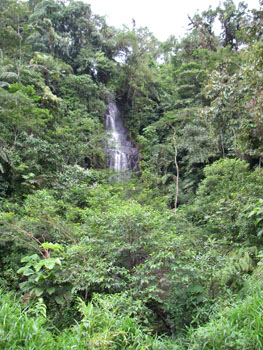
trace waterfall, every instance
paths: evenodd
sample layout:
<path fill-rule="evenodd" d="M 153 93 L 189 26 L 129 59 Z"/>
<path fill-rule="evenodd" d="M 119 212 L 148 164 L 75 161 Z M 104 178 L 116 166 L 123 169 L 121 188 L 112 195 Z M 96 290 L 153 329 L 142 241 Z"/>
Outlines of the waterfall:
<path fill-rule="evenodd" d="M 109 157 L 108 162 L 108 166 L 113 169 L 117 172 L 134 171 L 138 170 L 138 151 L 137 149 L 130 140 L 128 134 L 129 134 L 128 130 L 125 126 L 124 122 L 122 118 L 119 110 L 115 101 L 112 101 L 108 103 L 106 115 L 105 120 L 105 127 L 107 131 L 107 150 Z"/>

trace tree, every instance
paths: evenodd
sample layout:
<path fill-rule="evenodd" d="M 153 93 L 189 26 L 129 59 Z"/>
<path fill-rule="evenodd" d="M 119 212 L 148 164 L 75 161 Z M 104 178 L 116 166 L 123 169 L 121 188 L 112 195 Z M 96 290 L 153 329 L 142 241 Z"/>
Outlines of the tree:
<path fill-rule="evenodd" d="M 231 49 L 238 50 L 239 46 L 242 42 L 241 35 L 241 29 L 244 27 L 248 20 L 247 9 L 247 5 L 243 2 L 239 3 L 237 8 L 233 0 L 228 0 L 223 2 L 224 8 L 218 7 L 219 19 L 221 23 L 222 30 L 221 37 L 223 41 L 223 46 L 226 47 L 230 45 Z"/>
<path fill-rule="evenodd" d="M 148 30 L 147 28 L 139 28 L 132 31 L 126 29 L 118 34 L 117 38 L 117 42 L 120 52 L 119 56 L 123 58 L 124 63 L 120 66 L 120 72 L 116 87 L 121 104 L 123 104 L 124 117 L 131 132 L 134 135 L 141 131 L 147 124 L 151 115 L 154 120 L 158 98 L 158 87 L 159 83 L 157 71 L 157 67 L 154 60 L 158 55 L 158 42 Z M 128 115 L 133 112 L 133 122 Z"/>
<path fill-rule="evenodd" d="M 188 17 L 191 26 L 199 40 L 199 46 L 205 49 L 216 51 L 218 45 L 213 29 L 214 22 L 216 18 L 217 14 L 217 10 L 212 10 L 211 6 L 207 11 L 203 11 L 201 15 L 197 13 L 191 18 L 189 15 Z"/>

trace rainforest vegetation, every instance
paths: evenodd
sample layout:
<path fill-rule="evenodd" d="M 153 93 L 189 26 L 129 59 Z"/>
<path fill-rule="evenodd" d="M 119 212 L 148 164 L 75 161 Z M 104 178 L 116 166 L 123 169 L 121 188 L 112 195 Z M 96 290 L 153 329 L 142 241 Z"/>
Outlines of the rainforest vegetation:
<path fill-rule="evenodd" d="M 215 10 L 210 8 L 189 18 L 189 31 L 181 40 L 174 35 L 164 42 L 158 41 L 147 28 L 129 27 L 117 28 L 107 25 L 105 18 L 94 14 L 88 2 L 55 0 L 1 0 L 0 5 L 0 349 L 18 350 L 107 349 L 242 350 L 263 349 L 263 175 L 262 168 L 263 146 L 263 0 L 255 11 L 241 1 L 237 7 L 232 0 L 223 1 Z M 107 169 L 105 145 L 106 136 L 104 122 L 108 99 L 113 93 L 133 142 L 140 152 L 139 171 L 117 181 L 111 169 Z M 221 29 L 215 34 L 216 22 Z"/>

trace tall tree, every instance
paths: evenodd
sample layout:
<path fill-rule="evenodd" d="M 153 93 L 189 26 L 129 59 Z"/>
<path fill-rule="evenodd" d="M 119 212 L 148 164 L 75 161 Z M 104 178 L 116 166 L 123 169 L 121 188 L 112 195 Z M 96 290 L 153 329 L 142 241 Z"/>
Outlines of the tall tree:
<path fill-rule="evenodd" d="M 218 7 L 219 19 L 221 23 L 222 30 L 221 34 L 221 38 L 223 42 L 224 47 L 230 46 L 231 49 L 237 50 L 242 42 L 241 33 L 241 29 L 244 27 L 248 20 L 247 4 L 244 2 L 240 2 L 237 8 L 233 0 L 228 0 L 223 2 L 223 7 Z"/>

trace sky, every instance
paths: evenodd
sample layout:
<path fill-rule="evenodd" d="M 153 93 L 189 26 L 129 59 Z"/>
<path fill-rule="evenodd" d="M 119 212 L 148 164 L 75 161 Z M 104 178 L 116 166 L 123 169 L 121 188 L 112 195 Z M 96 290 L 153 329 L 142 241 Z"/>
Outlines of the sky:
<path fill-rule="evenodd" d="M 137 27 L 147 27 L 159 40 L 164 41 L 171 35 L 175 35 L 176 38 L 183 36 L 188 27 L 188 13 L 191 17 L 198 10 L 202 11 L 207 10 L 210 4 L 215 9 L 219 3 L 219 0 L 201 0 L 197 1 L 193 0 L 84 0 L 90 4 L 93 13 L 105 16 L 108 24 L 115 27 L 120 28 L 124 25 L 126 25 L 131 28 L 132 26 L 132 19 L 134 19 Z M 248 9 L 259 8 L 259 0 L 247 0 Z M 234 2 L 238 4 L 239 0 Z"/>

